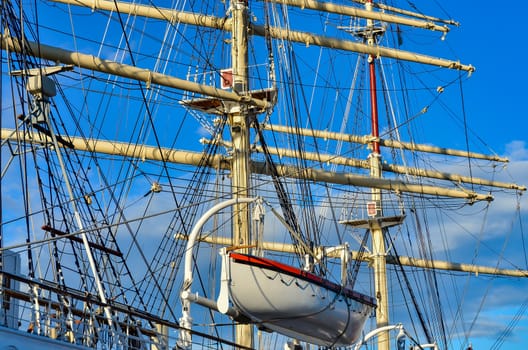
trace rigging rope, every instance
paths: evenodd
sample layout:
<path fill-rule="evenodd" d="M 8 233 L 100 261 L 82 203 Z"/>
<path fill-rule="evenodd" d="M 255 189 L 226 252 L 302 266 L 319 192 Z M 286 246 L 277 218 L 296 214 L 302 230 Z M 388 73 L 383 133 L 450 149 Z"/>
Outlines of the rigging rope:
<path fill-rule="evenodd" d="M 388 240 L 392 245 L 397 264 L 396 265 L 398 268 L 402 277 L 403 277 L 406 286 L 406 290 L 409 292 L 411 299 L 412 303 L 417 314 L 420 324 L 425 335 L 429 343 L 431 343 L 435 340 L 432 336 L 426 323 L 426 321 L 420 306 L 414 293 L 413 284 L 411 284 L 406 272 L 402 265 L 398 262 L 400 261 L 398 253 L 395 246 L 395 243 L 392 239 L 388 230 L 384 229 L 384 233 Z"/>
<path fill-rule="evenodd" d="M 283 183 L 280 181 L 277 169 L 269 151 L 261 129 L 258 122 L 254 121 L 254 127 L 258 134 L 259 138 L 266 161 L 266 165 L 270 171 L 273 180 L 273 184 L 276 190 L 286 223 L 305 241 L 306 237 L 301 230 L 295 213 L 292 206 L 291 201 Z M 297 242 L 297 237 L 292 235 L 292 240 L 297 243 L 295 246 L 301 256 L 311 253 L 305 250 L 303 245 Z"/>

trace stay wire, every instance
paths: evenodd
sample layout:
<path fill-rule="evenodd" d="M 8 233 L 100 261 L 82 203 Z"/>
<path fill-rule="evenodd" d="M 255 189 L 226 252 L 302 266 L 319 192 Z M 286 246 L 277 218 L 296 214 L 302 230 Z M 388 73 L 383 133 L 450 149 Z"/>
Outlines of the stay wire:
<path fill-rule="evenodd" d="M 465 136 L 466 150 L 468 154 L 467 157 L 468 164 L 469 176 L 472 180 L 473 176 L 473 172 L 470 154 L 469 137 L 468 133 L 467 114 L 465 108 L 464 92 L 463 87 L 462 78 L 462 74 L 463 73 L 459 72 L 459 85 L 461 101 L 462 114 L 463 118 L 464 134 Z M 474 187 L 473 182 L 471 182 L 471 188 L 473 191 Z"/>

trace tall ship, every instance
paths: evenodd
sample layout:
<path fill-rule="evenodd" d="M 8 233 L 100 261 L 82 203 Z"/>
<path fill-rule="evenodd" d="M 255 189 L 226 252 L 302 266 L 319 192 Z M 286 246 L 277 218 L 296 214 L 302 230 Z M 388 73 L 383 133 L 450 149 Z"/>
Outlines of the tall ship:
<path fill-rule="evenodd" d="M 477 131 L 487 125 L 470 125 L 463 92 L 476 69 L 449 44 L 450 32 L 460 24 L 430 2 L 353 0 L 349 1 L 278 0 L 168 1 L 52 0 L 40 1 L 2 0 L 1 28 L 2 65 L 0 287 L 0 349 L 356 349 L 446 349 L 499 348 L 526 314 L 527 298 L 495 330 L 493 346 L 483 342 L 486 320 L 492 318 L 494 287 L 509 297 L 511 282 L 526 287 L 526 248 L 507 244 L 522 238 L 521 196 L 527 188 L 505 167 L 509 160 L 493 151 Z"/>

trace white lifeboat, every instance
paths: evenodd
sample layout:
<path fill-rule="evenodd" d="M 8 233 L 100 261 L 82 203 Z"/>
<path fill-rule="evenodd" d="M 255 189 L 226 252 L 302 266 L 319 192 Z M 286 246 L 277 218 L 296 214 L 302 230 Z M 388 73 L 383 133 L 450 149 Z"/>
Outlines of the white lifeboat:
<path fill-rule="evenodd" d="M 219 311 L 224 313 L 233 308 L 249 319 L 262 327 L 302 341 L 322 346 L 349 346 L 359 339 L 366 320 L 376 305 L 374 299 L 309 272 L 265 258 L 222 250 L 222 277 L 221 288 L 217 303 Z"/>

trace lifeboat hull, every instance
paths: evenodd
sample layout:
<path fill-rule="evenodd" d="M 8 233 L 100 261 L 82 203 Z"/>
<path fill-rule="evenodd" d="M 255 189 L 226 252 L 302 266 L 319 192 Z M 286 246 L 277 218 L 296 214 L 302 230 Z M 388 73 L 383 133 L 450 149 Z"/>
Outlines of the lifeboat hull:
<path fill-rule="evenodd" d="M 235 253 L 229 253 L 224 256 L 222 285 L 218 303 L 220 308 L 227 309 L 228 299 L 239 312 L 262 327 L 299 340 L 322 346 L 345 346 L 350 345 L 359 339 L 365 322 L 375 306 L 375 302 L 372 298 L 343 287 L 311 273 L 269 259 Z"/>

